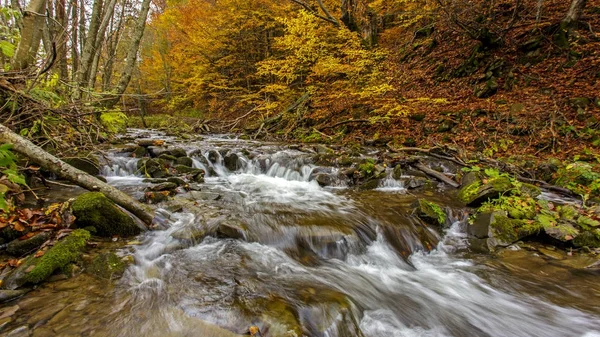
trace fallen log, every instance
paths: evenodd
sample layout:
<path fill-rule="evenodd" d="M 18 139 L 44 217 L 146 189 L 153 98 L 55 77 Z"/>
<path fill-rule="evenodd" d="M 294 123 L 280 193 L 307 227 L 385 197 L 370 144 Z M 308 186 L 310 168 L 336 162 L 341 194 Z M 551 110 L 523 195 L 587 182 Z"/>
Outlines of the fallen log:
<path fill-rule="evenodd" d="M 441 173 L 431 169 L 425 165 L 421 163 L 417 163 L 413 166 L 428 175 L 433 177 L 455 188 L 459 188 L 460 184 Z"/>
<path fill-rule="evenodd" d="M 108 198 L 133 214 L 141 220 L 148 226 L 152 225 L 153 217 L 151 212 L 143 205 L 125 193 L 102 181 L 97 178 L 71 166 L 50 154 L 28 140 L 16 134 L 2 124 L 0 124 L 0 143 L 13 143 L 13 150 L 26 156 L 40 165 L 40 166 L 56 175 L 88 190 L 101 192 Z"/>

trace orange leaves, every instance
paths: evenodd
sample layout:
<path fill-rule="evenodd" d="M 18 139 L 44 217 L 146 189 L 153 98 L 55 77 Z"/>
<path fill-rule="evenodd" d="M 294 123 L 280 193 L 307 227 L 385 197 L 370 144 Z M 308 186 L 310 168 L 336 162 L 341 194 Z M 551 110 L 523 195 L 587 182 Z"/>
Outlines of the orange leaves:
<path fill-rule="evenodd" d="M 68 208 L 68 204 L 62 204 L 59 203 L 50 205 L 46 210 L 24 208 L 16 211 L 9 215 L 0 216 L 0 229 L 7 227 L 9 227 L 18 232 L 28 232 L 19 239 L 23 240 L 28 239 L 36 234 L 40 231 L 50 230 L 63 227 L 63 225 L 67 225 L 74 220 L 74 217 L 67 212 Z M 64 223 L 63 215 L 67 220 L 67 224 Z"/>

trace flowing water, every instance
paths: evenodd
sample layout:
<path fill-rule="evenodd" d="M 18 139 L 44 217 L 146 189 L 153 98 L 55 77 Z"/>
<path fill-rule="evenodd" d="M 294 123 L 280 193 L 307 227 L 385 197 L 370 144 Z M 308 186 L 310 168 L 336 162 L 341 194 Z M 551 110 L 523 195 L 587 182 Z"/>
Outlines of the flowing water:
<path fill-rule="evenodd" d="M 401 182 L 388 177 L 375 191 L 359 191 L 347 187 L 347 182 L 340 180 L 328 188 L 320 187 L 314 179 L 315 173 L 336 170 L 312 165 L 312 154 L 281 145 L 214 137 L 200 141 L 179 143 L 194 157 L 194 166 L 205 169 L 207 175 L 201 191 L 181 195 L 194 203 L 184 204 L 184 211 L 173 213 L 165 209 L 157 210 L 162 224 L 161 229 L 140 235 L 138 244 L 121 247 L 119 254 L 134 256 L 134 262 L 117 282 L 102 281 L 83 274 L 73 279 L 47 283 L 9 306 L 19 306 L 6 331 L 36 336 L 234 336 L 246 333 L 249 326 L 258 326 L 263 336 L 544 336 L 600 336 L 600 286 L 598 274 L 574 273 L 528 252 L 507 250 L 505 258 L 470 254 L 464 237 L 465 213 L 454 199 L 453 192 L 438 186 L 418 196 L 408 193 Z M 135 171 L 136 160 L 114 152 L 103 172 L 108 182 L 140 198 L 147 184 Z M 410 214 L 410 206 L 419 196 L 447 205 L 451 227 L 445 231 L 427 226 Z M 231 171 L 225 167 L 223 153 L 238 153 L 237 169 Z M 218 234 L 205 236 L 196 234 L 209 232 Z"/>

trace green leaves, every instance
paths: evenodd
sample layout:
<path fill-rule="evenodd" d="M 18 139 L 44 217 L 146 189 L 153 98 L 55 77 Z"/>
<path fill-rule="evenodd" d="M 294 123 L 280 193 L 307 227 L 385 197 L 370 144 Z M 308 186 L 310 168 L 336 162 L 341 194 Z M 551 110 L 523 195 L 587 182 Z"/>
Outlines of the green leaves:
<path fill-rule="evenodd" d="M 0 41 L 0 50 L 5 57 L 12 58 L 14 55 L 15 49 L 15 45 L 7 41 Z"/>
<path fill-rule="evenodd" d="M 21 185 L 26 185 L 26 181 L 22 175 L 18 173 L 17 169 L 16 160 L 16 156 L 11 152 L 12 144 L 2 144 L 0 147 L 0 167 L 2 174 L 7 178 L 1 178 L 7 180 L 13 183 Z M 7 211 L 9 208 L 9 204 L 6 199 L 6 194 L 11 191 L 8 186 L 4 184 L 0 184 L 0 210 Z"/>

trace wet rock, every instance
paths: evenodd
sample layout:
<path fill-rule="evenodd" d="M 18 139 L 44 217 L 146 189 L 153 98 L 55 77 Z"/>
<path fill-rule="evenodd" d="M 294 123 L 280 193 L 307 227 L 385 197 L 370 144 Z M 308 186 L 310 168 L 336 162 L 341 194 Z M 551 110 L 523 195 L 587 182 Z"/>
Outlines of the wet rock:
<path fill-rule="evenodd" d="M 137 144 L 127 143 L 129 144 L 124 144 L 119 150 L 120 153 L 131 153 L 135 151 L 138 147 L 138 145 Z"/>
<path fill-rule="evenodd" d="M 79 228 L 84 228 L 90 226 L 96 229 L 96 235 L 110 237 L 115 235 L 124 236 L 130 236 L 140 234 L 140 229 L 135 224 L 132 218 L 126 214 L 120 209 L 109 199 L 99 192 L 89 192 L 81 195 L 75 200 L 72 206 L 73 212 L 76 218 L 75 223 Z"/>
<path fill-rule="evenodd" d="M 566 258 L 566 254 L 565 256 L 562 252 L 554 250 L 550 250 L 545 248 L 540 247 L 539 249 L 538 247 L 538 252 L 547 257 L 551 259 L 557 260 L 561 260 Z"/>
<path fill-rule="evenodd" d="M 0 318 L 0 331 L 3 331 L 5 326 L 12 322 L 12 318 L 10 317 Z"/>
<path fill-rule="evenodd" d="M 145 189 L 148 191 L 158 192 L 163 191 L 175 190 L 177 188 L 177 184 L 172 182 L 166 182 L 158 184 L 151 186 Z"/>
<path fill-rule="evenodd" d="M 344 155 L 337 158 L 337 165 L 343 167 L 348 167 L 353 165 L 354 164 L 359 162 L 360 160 L 359 158 L 355 158 L 348 156 Z"/>
<path fill-rule="evenodd" d="M 596 271 L 600 271 L 600 258 L 596 257 L 592 257 L 583 255 L 573 256 L 574 257 L 564 258 L 564 257 L 555 262 L 557 264 L 565 267 L 570 269 L 574 269 Z"/>
<path fill-rule="evenodd" d="M 224 156 L 224 166 L 230 171 L 236 171 L 239 167 L 239 156 L 235 153 L 230 153 Z"/>
<path fill-rule="evenodd" d="M 177 158 L 175 162 L 177 165 L 181 165 L 191 167 L 193 167 L 193 161 L 191 158 L 184 156 Z"/>
<path fill-rule="evenodd" d="M 167 148 L 162 146 L 150 146 L 148 147 L 147 148 L 147 152 L 148 152 L 150 156 L 155 158 L 160 156 L 160 155 L 168 152 Z"/>
<path fill-rule="evenodd" d="M 215 201 L 221 199 L 221 195 L 217 193 L 209 192 L 191 191 L 187 193 L 180 196 L 182 197 L 182 198 L 190 200 L 198 200 L 211 201 Z"/>
<path fill-rule="evenodd" d="M 38 248 L 52 236 L 47 232 L 43 232 L 28 239 L 24 240 L 17 239 L 12 241 L 8 244 L 6 249 L 9 254 L 18 257 L 34 252 Z"/>
<path fill-rule="evenodd" d="M 92 156 L 87 157 L 79 157 L 69 158 L 63 159 L 66 163 L 74 167 L 91 175 L 95 176 L 100 174 L 100 167 L 99 162 L 97 158 Z"/>
<path fill-rule="evenodd" d="M 430 180 L 426 178 L 422 177 L 411 177 L 407 179 L 405 183 L 405 187 L 410 190 L 419 188 L 424 186 L 430 182 Z"/>
<path fill-rule="evenodd" d="M 86 272 L 94 276 L 105 279 L 115 279 L 120 277 L 123 273 L 125 271 L 126 265 L 117 255 L 111 252 L 112 253 L 104 253 L 96 256 L 90 264 L 86 266 Z"/>
<path fill-rule="evenodd" d="M 144 195 L 143 199 L 140 201 L 150 204 L 156 204 L 164 201 L 168 201 L 170 193 L 167 191 L 163 191 L 161 192 L 145 192 Z"/>
<path fill-rule="evenodd" d="M 167 177 L 167 182 L 175 183 L 175 184 L 179 186 L 183 186 L 186 185 L 186 181 L 183 179 L 179 177 L 169 177 L 168 179 Z"/>
<path fill-rule="evenodd" d="M 372 190 L 378 188 L 380 184 L 380 179 L 373 178 L 365 182 L 358 187 L 362 190 Z"/>
<path fill-rule="evenodd" d="M 424 199 L 419 199 L 414 206 L 415 213 L 423 220 L 427 223 L 438 225 L 445 225 L 446 221 L 446 214 L 439 205 L 433 202 L 428 201 Z"/>
<path fill-rule="evenodd" d="M 192 157 L 197 160 L 203 165 L 206 167 L 209 167 L 210 165 L 210 164 L 207 158 L 202 155 L 202 153 L 198 153 L 197 157 L 191 154 L 190 153 L 190 157 Z"/>
<path fill-rule="evenodd" d="M 176 239 L 179 240 L 198 242 L 202 240 L 209 234 L 208 231 L 203 228 L 197 227 L 187 227 L 174 231 L 170 236 Z"/>
<path fill-rule="evenodd" d="M 154 178 L 162 178 L 168 176 L 169 174 L 164 160 L 156 158 L 145 158 L 137 161 L 137 167 L 138 171 L 142 173 L 143 175 L 148 176 Z"/>
<path fill-rule="evenodd" d="M 217 151 L 215 150 L 211 150 L 208 152 L 207 159 L 212 163 L 218 163 L 219 159 L 221 158 L 221 154 Z"/>
<path fill-rule="evenodd" d="M 20 289 L 18 290 L 0 290 L 0 303 L 7 302 L 20 297 L 30 291 L 30 289 Z"/>
<path fill-rule="evenodd" d="M 403 175 L 403 170 L 401 166 L 402 165 L 396 165 L 393 169 L 392 173 L 392 177 L 397 180 L 401 179 Z"/>
<path fill-rule="evenodd" d="M 187 156 L 187 152 L 184 149 L 180 148 L 172 148 L 168 150 L 168 153 L 176 158 L 185 157 Z"/>
<path fill-rule="evenodd" d="M 216 233 L 217 237 L 222 238 L 228 238 L 233 239 L 240 240 L 245 238 L 245 231 L 242 225 L 231 222 L 221 222 L 216 229 Z"/>
<path fill-rule="evenodd" d="M 148 153 L 148 152 L 145 147 L 140 147 L 142 146 L 138 147 L 133 151 L 133 156 L 137 158 L 141 158 L 145 157 Z"/>
<path fill-rule="evenodd" d="M 166 182 L 168 182 L 167 178 L 145 178 L 147 179 L 143 179 L 142 182 L 147 183 L 158 184 Z"/>
<path fill-rule="evenodd" d="M 480 179 L 478 175 L 474 174 L 468 174 L 463 179 L 462 185 L 458 194 L 458 198 L 467 205 L 472 207 L 481 205 L 482 203 L 491 199 L 495 199 L 503 195 L 511 194 L 515 187 L 509 178 L 502 176 L 494 178 L 490 178 L 485 180 Z M 533 185 L 527 184 L 521 184 L 521 192 L 527 195 L 535 198 L 541 193 L 540 189 Z"/>
<path fill-rule="evenodd" d="M 320 186 L 330 186 L 333 182 L 332 177 L 328 174 L 324 173 L 320 173 L 315 176 L 315 179 Z"/>
<path fill-rule="evenodd" d="M 498 211 L 490 213 L 486 212 L 478 214 L 473 225 L 470 225 L 467 230 L 469 234 L 473 236 L 477 239 L 485 239 L 486 248 L 490 251 L 494 251 L 498 247 L 506 247 L 526 237 L 535 233 L 537 229 L 531 226 L 525 220 L 513 219 L 509 218 L 506 212 L 502 211 Z M 487 228 L 487 235 L 485 233 Z"/>
<path fill-rule="evenodd" d="M 164 153 L 160 155 L 159 154 L 158 158 L 163 160 L 166 162 L 171 163 L 171 164 L 176 162 L 177 158 L 168 153 Z"/>
<path fill-rule="evenodd" d="M 69 236 L 59 241 L 42 256 L 38 258 L 30 256 L 17 268 L 10 273 L 3 281 L 2 287 L 6 289 L 15 289 L 25 284 L 37 284 L 43 281 L 51 275 L 55 270 L 66 267 L 78 258 L 87 241 L 90 237 L 90 233 L 82 229 L 76 229 Z"/>

